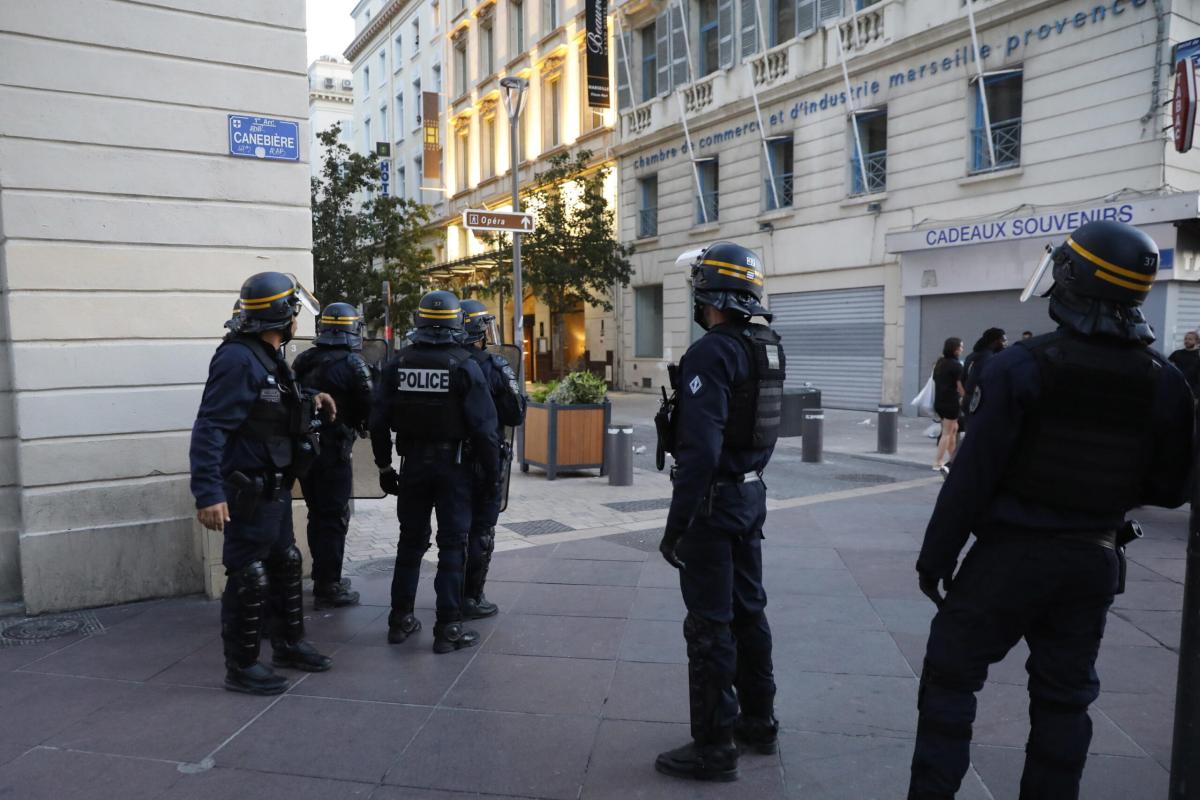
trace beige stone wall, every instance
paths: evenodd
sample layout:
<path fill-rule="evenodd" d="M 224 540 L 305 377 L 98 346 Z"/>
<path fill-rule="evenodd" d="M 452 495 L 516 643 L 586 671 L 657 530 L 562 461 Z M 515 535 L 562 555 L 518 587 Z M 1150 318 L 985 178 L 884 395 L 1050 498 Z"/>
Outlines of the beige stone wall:
<path fill-rule="evenodd" d="M 299 0 L 214 0 L 197 14 L 193 3 L 167 1 L 133 4 L 108 0 L 0 1 L 0 265 L 0 322 L 12 345 L 0 345 L 0 596 L 11 595 L 18 551 L 21 594 L 29 610 L 36 612 L 202 590 L 204 582 L 203 546 L 188 485 L 187 441 L 211 355 L 241 281 L 251 273 L 274 268 L 311 278 L 307 151 L 299 163 L 265 162 L 228 156 L 227 114 L 242 113 L 301 122 L 301 141 L 308 143 L 304 4 Z"/>

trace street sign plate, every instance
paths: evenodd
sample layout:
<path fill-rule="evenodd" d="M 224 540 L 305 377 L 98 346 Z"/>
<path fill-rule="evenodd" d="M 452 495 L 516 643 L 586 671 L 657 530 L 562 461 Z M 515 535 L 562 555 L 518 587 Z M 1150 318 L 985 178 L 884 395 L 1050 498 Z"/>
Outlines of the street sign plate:
<path fill-rule="evenodd" d="M 228 120 L 229 153 L 234 156 L 272 160 L 298 161 L 300 157 L 299 146 L 299 123 L 290 121 L 230 114 Z"/>
<path fill-rule="evenodd" d="M 472 230 L 514 231 L 527 233 L 533 231 L 533 219 L 531 214 L 527 213 L 498 212 L 483 210 L 468 210 L 463 211 L 463 226 Z"/>

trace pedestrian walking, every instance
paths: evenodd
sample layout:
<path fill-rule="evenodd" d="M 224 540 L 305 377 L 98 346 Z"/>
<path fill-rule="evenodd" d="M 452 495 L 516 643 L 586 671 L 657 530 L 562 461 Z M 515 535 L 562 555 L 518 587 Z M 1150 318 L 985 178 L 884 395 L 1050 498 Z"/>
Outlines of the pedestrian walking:
<path fill-rule="evenodd" d="M 765 490 L 761 478 L 773 452 L 780 425 L 785 362 L 779 336 L 767 325 L 751 323 L 752 317 L 772 318 L 762 304 L 764 267 L 752 250 L 724 241 L 678 260 L 691 266 L 695 321 L 708 332 L 689 347 L 680 364 L 674 416 L 665 424 L 674 461 L 672 501 L 659 551 L 677 569 L 687 614 L 682 628 L 688 651 L 691 743 L 657 756 L 656 769 L 672 776 L 729 782 L 738 778 L 738 752 L 734 740 L 756 753 L 776 753 L 778 724 L 775 718 L 771 631 L 765 614 L 766 594 L 762 581 L 762 530 L 766 515 Z"/>
<path fill-rule="evenodd" d="M 1054 266 L 1048 311 L 1060 328 L 994 356 L 971 396 L 972 429 L 941 492 L 927 528 L 917 565 L 920 589 L 939 606 L 930 628 L 918 699 L 919 714 L 909 800 L 943 800 L 954 797 L 968 768 L 977 693 L 994 665 L 1023 637 L 1029 648 L 1030 729 L 1020 790 L 1020 800 L 1075 800 L 1093 732 L 1088 710 L 1101 688 L 1095 665 L 1110 604 L 1124 588 L 1124 545 L 1134 534 L 1124 515 L 1138 505 L 1178 506 L 1183 502 L 1192 453 L 1193 415 L 1191 396 L 1182 375 L 1148 346 L 1155 337 L 1140 308 L 1156 276 L 1159 249 L 1143 231 L 1117 222 L 1094 221 L 1079 228 L 1042 263 L 1029 284 L 1034 288 L 1048 264 Z M 959 554 L 972 532 L 977 539 L 955 574 Z"/>
<path fill-rule="evenodd" d="M 373 388 L 370 368 L 361 356 L 363 323 L 357 308 L 347 303 L 339 302 L 328 305 L 319 316 L 314 347 L 300 354 L 292 366 L 303 389 L 332 395 L 339 410 L 338 420 L 322 429 L 321 452 L 306 476 L 300 480 L 308 512 L 307 536 L 312 559 L 313 609 L 357 605 L 360 598 L 359 593 L 350 589 L 349 579 L 342 578 L 345 543 L 351 515 L 350 500 L 353 493 L 352 453 L 356 439 L 367 434 Z"/>
<path fill-rule="evenodd" d="M 1175 350 L 1169 357 L 1169 361 L 1181 371 L 1194 394 L 1200 393 L 1200 335 L 1195 331 L 1190 331 L 1185 334 L 1183 348 Z"/>
<path fill-rule="evenodd" d="M 291 505 L 291 485 L 310 465 L 320 443 L 311 422 L 318 411 L 331 423 L 336 419 L 336 403 L 329 394 L 302 391 L 280 350 L 294 335 L 302 297 L 314 303 L 292 276 L 272 271 L 251 276 L 241 287 L 239 312 L 226 324 L 231 330 L 214 355 L 190 439 L 191 487 L 202 526 L 223 533 L 222 561 L 227 579 L 221 600 L 221 631 L 226 665 L 225 689 L 257 695 L 280 694 L 289 682 L 258 661 L 263 634 L 272 641 L 272 666 L 317 672 L 328 670 L 333 662 L 305 641 L 302 600 L 302 556 L 294 541 Z"/>
<path fill-rule="evenodd" d="M 963 341 L 955 336 L 945 340 L 942 357 L 936 362 L 933 370 L 934 392 L 934 411 L 941 420 L 942 431 L 939 439 L 933 470 L 948 474 L 947 460 L 952 460 L 956 452 L 959 428 L 958 423 L 964 391 L 963 380 L 964 368 L 960 360 L 963 350 Z"/>
<path fill-rule="evenodd" d="M 1006 332 L 1002 329 L 993 327 L 985 330 L 975 344 L 972 351 L 963 362 L 964 368 L 964 387 L 966 400 L 970 398 L 989 360 L 1007 346 Z M 964 405 L 960 418 L 960 430 L 965 429 L 968 423 L 970 412 L 969 405 Z"/>
<path fill-rule="evenodd" d="M 373 453 L 384 492 L 396 495 L 400 534 L 391 589 L 391 610 L 388 620 L 388 643 L 400 644 L 422 628 L 414 612 L 422 558 L 429 546 L 431 512 L 436 512 L 438 563 L 434 586 L 437 597 L 433 650 L 439 655 L 475 645 L 479 635 L 461 625 L 467 545 L 476 468 L 482 472 L 482 486 L 496 487 L 500 463 L 495 406 L 479 366 L 461 345 L 464 328 L 460 301 L 449 291 L 433 291 L 423 295 L 415 313 L 411 345 L 399 351 L 383 368 L 375 399 L 370 429 Z M 392 466 L 393 432 L 396 452 L 403 458 L 399 473 Z M 463 453 L 468 446 L 472 453 L 469 461 Z"/>
<path fill-rule="evenodd" d="M 465 299 L 461 301 L 464 319 L 465 343 L 472 358 L 480 368 L 494 404 L 498 419 L 497 439 L 501 449 L 501 467 L 496 477 L 502 480 L 511 464 L 512 452 L 509 439 L 503 430 L 519 427 L 524 419 L 526 404 L 515 374 L 508 362 L 502 355 L 487 351 L 488 342 L 498 342 L 498 328 L 495 317 L 479 300 Z M 501 485 L 486 485 L 487 473 L 476 461 L 472 450 L 471 458 L 475 481 L 472 493 L 472 518 L 468 541 L 463 618 L 467 620 L 490 617 L 498 613 L 499 607 L 486 599 L 484 587 L 494 548 L 495 530 L 506 486 Z"/>

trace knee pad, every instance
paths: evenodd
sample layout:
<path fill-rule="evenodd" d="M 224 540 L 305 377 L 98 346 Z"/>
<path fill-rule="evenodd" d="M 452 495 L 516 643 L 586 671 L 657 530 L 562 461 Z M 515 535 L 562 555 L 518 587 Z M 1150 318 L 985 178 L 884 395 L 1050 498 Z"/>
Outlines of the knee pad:
<path fill-rule="evenodd" d="M 286 549 L 280 552 L 271 554 L 266 565 L 270 573 L 288 572 L 301 569 L 303 557 L 297 546 L 293 544 Z"/>
<path fill-rule="evenodd" d="M 482 550 L 487 553 L 493 552 L 495 541 L 495 527 L 489 527 L 481 533 L 478 537 Z"/>
<path fill-rule="evenodd" d="M 238 570 L 226 570 L 227 578 L 240 601 L 259 599 L 265 593 L 267 586 L 267 572 L 262 561 L 253 561 Z"/>

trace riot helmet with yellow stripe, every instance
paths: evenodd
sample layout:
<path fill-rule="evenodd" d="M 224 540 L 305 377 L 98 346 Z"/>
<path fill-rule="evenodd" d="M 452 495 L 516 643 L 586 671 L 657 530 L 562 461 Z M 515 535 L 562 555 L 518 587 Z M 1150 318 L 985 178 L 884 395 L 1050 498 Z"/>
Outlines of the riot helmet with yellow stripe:
<path fill-rule="evenodd" d="M 480 300 L 466 298 L 461 301 L 461 307 L 463 314 L 463 322 L 465 333 L 465 342 L 469 344 L 485 341 L 494 341 L 491 330 L 495 328 L 495 316 Z"/>
<path fill-rule="evenodd" d="M 414 343 L 435 344 L 452 344 L 462 342 L 464 328 L 462 307 L 459 300 L 453 293 L 443 290 L 433 290 L 422 296 L 417 309 L 413 313 L 414 329 L 409 336 Z"/>
<path fill-rule="evenodd" d="M 293 275 L 279 272 L 264 272 L 252 275 L 243 283 L 240 294 L 241 313 L 231 321 L 233 330 L 240 334 L 251 334 L 271 330 L 281 330 L 285 332 L 285 340 L 290 337 L 293 319 L 299 314 L 301 306 L 306 307 L 315 314 L 320 308 L 315 299 L 299 283 Z"/>
<path fill-rule="evenodd" d="M 692 261 L 691 272 L 695 321 L 704 327 L 703 305 L 710 305 L 718 309 L 747 317 L 760 316 L 770 321 L 773 316 L 762 304 L 764 277 L 761 259 L 751 250 L 731 242 L 717 242 L 700 251 Z M 686 253 L 680 260 L 691 256 Z"/>
<path fill-rule="evenodd" d="M 325 307 L 317 321 L 317 335 L 314 340 L 315 345 L 338 347 L 348 347 L 357 350 L 362 349 L 362 332 L 363 326 L 362 317 L 355 306 L 344 302 L 334 302 Z"/>
<path fill-rule="evenodd" d="M 1050 316 L 1058 322 L 1086 335 L 1096 334 L 1149 343 L 1154 341 L 1154 333 L 1140 308 L 1152 288 L 1159 264 L 1159 250 L 1152 238 L 1136 227 L 1115 221 L 1099 220 L 1086 223 L 1074 231 L 1063 244 L 1051 249 L 1032 277 L 1023 299 L 1034 295 L 1047 267 L 1052 266 L 1053 285 L 1044 293 L 1050 297 Z"/>

